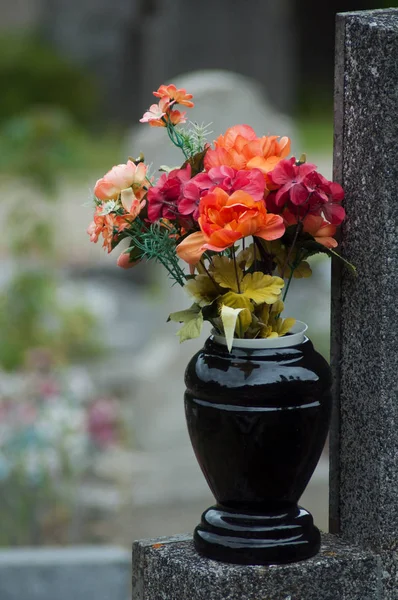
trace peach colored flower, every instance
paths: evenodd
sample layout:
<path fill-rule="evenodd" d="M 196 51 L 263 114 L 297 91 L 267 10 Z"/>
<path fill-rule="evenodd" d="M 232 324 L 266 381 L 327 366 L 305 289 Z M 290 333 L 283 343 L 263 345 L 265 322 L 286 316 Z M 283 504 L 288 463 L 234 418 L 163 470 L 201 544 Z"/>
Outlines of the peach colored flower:
<path fill-rule="evenodd" d="M 122 190 L 127 188 L 132 187 L 136 197 L 142 199 L 146 192 L 144 186 L 146 179 L 147 166 L 141 162 L 137 165 L 129 159 L 126 164 L 120 164 L 115 166 L 100 179 L 96 183 L 94 190 L 94 194 L 98 199 L 103 200 L 118 199 Z"/>
<path fill-rule="evenodd" d="M 103 238 L 103 246 L 110 253 L 114 247 L 120 240 L 120 235 L 132 222 L 134 220 L 130 214 L 126 215 L 106 214 L 100 214 L 102 210 L 101 206 L 97 207 L 93 222 L 88 227 L 87 232 L 90 236 L 90 240 L 96 244 L 101 234 Z"/>
<path fill-rule="evenodd" d="M 90 242 L 97 243 L 105 223 L 105 215 L 100 214 L 103 208 L 102 206 L 97 206 L 94 215 L 94 219 L 87 228 L 87 232 L 90 237 Z"/>
<path fill-rule="evenodd" d="M 257 168 L 265 174 L 272 170 L 278 162 L 289 154 L 290 150 L 290 139 L 287 137 L 269 136 L 257 137 L 253 129 L 247 125 L 238 125 L 228 129 L 224 135 L 220 135 L 214 143 L 215 148 L 207 151 L 204 160 L 204 165 L 207 172 L 210 168 L 226 165 L 234 168 L 238 170 Z"/>
<path fill-rule="evenodd" d="M 149 123 L 150 126 L 155 127 L 166 127 L 168 121 L 174 125 L 181 124 L 186 122 L 186 112 L 181 112 L 177 110 L 171 110 L 165 114 L 165 117 L 157 120 L 151 120 Z"/>
<path fill-rule="evenodd" d="M 156 92 L 152 92 L 156 97 L 169 99 L 170 104 L 173 103 L 182 105 L 186 106 L 190 108 L 194 106 L 194 102 L 191 102 L 192 94 L 188 94 L 184 88 L 177 89 L 173 83 L 169 85 L 161 85 Z"/>
<path fill-rule="evenodd" d="M 338 246 L 337 241 L 331 236 L 334 236 L 336 232 L 336 226 L 326 221 L 320 216 L 309 214 L 302 220 L 304 234 L 305 233 L 309 233 L 318 243 L 323 245 L 328 248 L 334 248 Z M 282 215 L 286 226 L 297 225 L 297 219 L 291 211 L 285 210 Z"/>
<path fill-rule="evenodd" d="M 121 203 L 125 210 L 132 216 L 132 220 L 136 219 L 140 212 L 146 205 L 146 200 L 140 201 L 135 195 L 132 188 L 128 188 L 121 191 Z"/>
<path fill-rule="evenodd" d="M 155 104 L 151 105 L 148 111 L 144 113 L 143 117 L 139 121 L 143 123 L 149 122 L 151 125 L 153 121 L 154 122 L 160 122 L 163 124 L 160 126 L 165 126 L 165 122 L 161 119 L 166 115 L 166 111 L 169 106 L 170 102 L 168 98 L 160 98 L 159 104 Z"/>
<path fill-rule="evenodd" d="M 140 260 L 135 260 L 131 261 L 130 258 L 130 253 L 128 252 L 122 252 L 119 257 L 117 261 L 117 266 L 126 269 L 132 268 L 140 262 Z"/>
<path fill-rule="evenodd" d="M 238 240 L 248 236 L 257 236 L 267 240 L 274 240 L 280 238 L 285 230 L 282 217 L 267 213 L 264 202 L 256 201 L 248 194 L 240 190 L 234 192 L 231 196 L 220 188 L 216 188 L 211 192 L 202 198 L 199 205 L 200 215 L 198 221 L 201 231 L 191 234 L 180 243 L 177 248 L 177 255 L 190 264 L 196 264 L 206 250 L 220 252 L 231 246 Z"/>
<path fill-rule="evenodd" d="M 313 236 L 318 243 L 323 245 L 328 248 L 334 248 L 338 246 L 337 241 L 331 236 L 334 236 L 336 232 L 336 226 L 329 223 L 320 216 L 309 214 L 303 219 L 303 231 Z"/>

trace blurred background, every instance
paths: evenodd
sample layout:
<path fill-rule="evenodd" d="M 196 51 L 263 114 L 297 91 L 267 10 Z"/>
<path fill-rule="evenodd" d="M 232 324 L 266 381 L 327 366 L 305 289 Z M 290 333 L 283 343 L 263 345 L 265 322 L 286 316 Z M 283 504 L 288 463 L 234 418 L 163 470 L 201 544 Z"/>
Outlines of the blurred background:
<path fill-rule="evenodd" d="M 204 339 L 179 346 L 174 324 L 165 324 L 168 313 L 187 305 L 181 290 L 171 289 L 163 272 L 150 264 L 126 272 L 116 267 L 117 251 L 110 255 L 91 243 L 85 231 L 92 217 L 92 191 L 95 181 L 112 166 L 144 151 L 147 163 L 176 165 L 182 162 L 163 134 L 137 121 L 153 100 L 151 92 L 162 83 L 174 83 L 194 94 L 193 120 L 213 122 L 211 139 L 235 123 L 249 123 L 259 134 L 292 135 L 294 153 L 305 153 L 327 178 L 332 176 L 334 21 L 336 12 L 397 6 L 393 0 L 311 1 L 301 3 L 290 0 L 200 0 L 12 0 L 0 0 L 0 211 L 2 222 L 0 245 L 0 547 L 78 544 L 117 544 L 129 548 L 133 539 L 191 531 L 212 499 L 194 459 L 185 428 L 183 408 L 183 373 L 189 358 L 202 344 Z M 315 257 L 312 279 L 295 282 L 285 314 L 309 322 L 311 337 L 324 356 L 329 357 L 329 262 Z M 325 454 L 302 502 L 312 511 L 320 528 L 327 529 L 327 458 Z"/>

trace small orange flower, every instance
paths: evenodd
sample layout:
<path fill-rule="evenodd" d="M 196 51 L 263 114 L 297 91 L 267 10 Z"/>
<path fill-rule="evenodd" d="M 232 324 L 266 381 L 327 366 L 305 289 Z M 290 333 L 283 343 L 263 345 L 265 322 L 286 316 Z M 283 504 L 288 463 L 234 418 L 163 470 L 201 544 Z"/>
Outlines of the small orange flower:
<path fill-rule="evenodd" d="M 193 96 L 187 93 L 185 89 L 177 89 L 173 83 L 169 85 L 161 85 L 157 91 L 152 93 L 157 97 L 162 98 L 169 98 L 171 104 L 173 101 L 174 103 L 186 106 L 190 108 L 194 106 L 194 103 L 190 101 Z"/>
<path fill-rule="evenodd" d="M 191 234 L 180 243 L 177 248 L 177 255 L 190 264 L 196 264 L 206 250 L 220 252 L 231 246 L 238 240 L 248 236 L 257 236 L 267 240 L 274 240 L 281 237 L 285 230 L 282 217 L 267 212 L 264 201 L 256 201 L 248 194 L 240 190 L 236 191 L 230 196 L 220 188 L 216 188 L 211 192 L 202 198 L 199 205 L 200 213 L 198 221 L 201 231 Z"/>
<path fill-rule="evenodd" d="M 290 150 L 290 139 L 287 137 L 269 136 L 257 137 L 253 129 L 247 125 L 238 125 L 228 129 L 224 135 L 220 135 L 214 143 L 215 148 L 207 151 L 204 161 L 204 165 L 207 172 L 211 167 L 229 166 L 239 170 L 256 168 L 260 170 L 265 174 L 272 170 L 278 162 L 289 154 Z"/>
<path fill-rule="evenodd" d="M 174 125 L 181 124 L 186 122 L 186 112 L 181 112 L 177 110 L 171 110 L 165 114 L 164 118 L 156 119 L 149 120 L 149 125 L 153 127 L 166 127 L 168 121 Z"/>
<path fill-rule="evenodd" d="M 104 225 L 102 231 L 102 235 L 104 239 L 103 246 L 110 253 L 116 244 L 120 241 L 119 236 L 123 231 L 124 229 L 130 225 L 132 220 L 129 215 L 116 215 L 111 213 L 106 215 L 105 214 Z"/>

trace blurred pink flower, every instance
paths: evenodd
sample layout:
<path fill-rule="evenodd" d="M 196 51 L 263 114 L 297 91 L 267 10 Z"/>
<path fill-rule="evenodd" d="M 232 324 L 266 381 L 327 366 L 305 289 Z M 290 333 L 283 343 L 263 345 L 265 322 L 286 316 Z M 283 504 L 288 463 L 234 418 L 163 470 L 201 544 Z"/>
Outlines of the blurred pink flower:
<path fill-rule="evenodd" d="M 93 401 L 89 407 L 87 415 L 87 429 L 92 439 L 98 446 L 105 447 L 116 441 L 117 437 L 117 429 L 118 421 L 117 406 L 114 400 L 104 398 Z"/>

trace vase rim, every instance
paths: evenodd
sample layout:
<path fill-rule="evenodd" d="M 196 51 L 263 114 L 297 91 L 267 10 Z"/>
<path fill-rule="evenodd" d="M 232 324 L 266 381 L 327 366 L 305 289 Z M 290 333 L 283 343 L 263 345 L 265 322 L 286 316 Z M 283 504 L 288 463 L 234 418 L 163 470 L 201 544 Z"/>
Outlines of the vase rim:
<path fill-rule="evenodd" d="M 239 348 L 257 350 L 255 349 L 278 348 L 284 348 L 292 346 L 295 346 L 304 342 L 306 338 L 305 334 L 308 328 L 307 324 L 301 321 L 296 320 L 295 324 L 291 328 L 289 332 L 290 335 L 285 335 L 281 337 L 273 338 L 266 338 L 244 339 L 234 338 L 233 341 L 232 347 Z M 216 343 L 227 346 L 226 337 L 212 332 L 212 338 Z"/>

